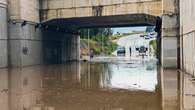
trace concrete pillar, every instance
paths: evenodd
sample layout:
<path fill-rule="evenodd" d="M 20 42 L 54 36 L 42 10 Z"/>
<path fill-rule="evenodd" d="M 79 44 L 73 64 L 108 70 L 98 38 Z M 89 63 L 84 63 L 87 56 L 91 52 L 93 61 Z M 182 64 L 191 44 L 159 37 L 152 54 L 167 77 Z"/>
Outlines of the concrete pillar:
<path fill-rule="evenodd" d="M 80 58 L 80 36 L 78 35 L 73 35 L 72 38 L 71 43 L 72 41 L 71 48 L 71 58 L 70 59 L 74 61 L 78 61 Z"/>
<path fill-rule="evenodd" d="M 177 68 L 178 66 L 178 56 L 179 58 L 178 49 L 179 29 L 179 13 L 178 8 L 179 10 L 179 5 L 178 0 L 163 0 L 163 8 L 162 25 L 162 55 L 161 53 L 162 61 L 162 66 L 165 68 Z"/>
<path fill-rule="evenodd" d="M 71 37 L 73 36 L 69 35 L 65 35 L 67 36 L 63 38 L 62 45 L 62 62 L 66 62 L 72 60 L 70 59 L 71 57 L 71 45 L 72 41 L 71 43 L 72 39 L 71 41 L 72 38 Z"/>
<path fill-rule="evenodd" d="M 8 35 L 7 28 L 7 1 L 5 0 L 0 0 L 0 68 L 3 68 L 8 66 L 8 59 L 7 44 Z"/>
<path fill-rule="evenodd" d="M 17 67 L 22 66 L 26 66 L 42 64 L 42 41 L 41 32 L 40 30 L 35 28 L 35 23 L 27 22 L 23 26 L 23 22 L 19 21 L 16 21 L 12 20 L 9 24 L 9 43 L 10 61 L 10 66 Z"/>
<path fill-rule="evenodd" d="M 195 13 L 195 0 L 180 0 L 180 38 L 181 44 L 180 42 L 181 50 L 181 61 L 181 69 L 186 72 L 190 74 L 195 76 L 195 25 L 194 21 L 195 17 L 194 11 Z"/>
<path fill-rule="evenodd" d="M 8 7 L 9 15 L 9 41 L 9 45 L 8 43 L 9 51 L 9 62 L 10 66 L 27 66 L 41 64 L 42 62 L 42 42 L 41 31 L 37 28 L 35 26 L 38 22 L 39 24 L 39 0 L 29 0 L 31 1 L 23 0 L 8 0 L 9 2 L 9 9 Z"/>
<path fill-rule="evenodd" d="M 62 49 L 61 47 L 62 51 L 62 62 L 64 62 L 68 61 L 69 57 L 68 47 L 69 45 L 68 46 L 69 41 L 69 37 L 67 36 L 63 38 L 62 41 Z"/>
<path fill-rule="evenodd" d="M 65 35 L 67 36 L 63 38 L 62 43 L 62 60 L 63 62 L 70 61 L 79 61 L 80 59 L 80 36 L 78 35 Z"/>

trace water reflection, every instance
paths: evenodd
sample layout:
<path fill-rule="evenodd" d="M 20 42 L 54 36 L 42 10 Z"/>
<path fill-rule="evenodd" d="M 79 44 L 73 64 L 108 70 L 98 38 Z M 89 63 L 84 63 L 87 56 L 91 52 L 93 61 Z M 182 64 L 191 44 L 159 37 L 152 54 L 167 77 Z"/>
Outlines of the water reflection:
<path fill-rule="evenodd" d="M 0 72 L 0 108 L 3 110 L 9 110 L 9 107 L 8 102 L 9 104 L 8 97 L 8 73 L 6 69 L 1 69 Z"/>
<path fill-rule="evenodd" d="M 191 76 L 175 70 L 164 70 L 155 66 L 153 67 L 149 67 L 147 62 L 140 64 L 131 64 L 85 63 L 77 63 L 75 62 L 62 65 L 54 65 L 36 66 L 23 68 L 5 69 L 0 69 L 0 106 L 2 110 L 131 110 L 129 109 L 138 110 L 191 110 L 195 109 L 195 82 Z"/>
<path fill-rule="evenodd" d="M 161 82 L 162 100 L 162 104 L 163 110 L 194 110 L 195 108 L 195 96 L 194 98 L 195 90 L 195 82 L 191 79 L 193 79 L 192 76 L 187 74 L 180 71 L 172 70 L 165 70 L 161 69 Z"/>
<path fill-rule="evenodd" d="M 127 64 L 101 63 L 83 63 L 85 64 L 81 64 L 81 73 L 80 82 L 81 80 L 82 87 L 89 88 L 93 88 L 112 89 L 123 89 L 132 91 L 136 90 L 151 91 L 151 92 L 155 91 L 157 84 L 157 67 L 154 65 L 153 69 L 147 70 L 147 65 L 145 64 Z"/>
<path fill-rule="evenodd" d="M 180 84 L 182 89 L 180 89 L 181 96 L 180 94 L 181 101 L 180 104 L 181 108 L 185 108 L 181 110 L 195 110 L 195 80 L 193 78 L 186 74 L 182 74 L 182 76 L 183 78 L 181 83 Z"/>
<path fill-rule="evenodd" d="M 104 84 L 111 88 L 118 88 L 132 90 L 138 90 L 151 91 L 155 91 L 157 84 L 157 68 L 155 67 L 151 70 L 147 70 L 147 68 L 146 66 L 141 64 L 142 65 L 137 65 L 137 66 L 132 68 L 131 66 L 135 64 L 109 64 L 110 73 L 112 76 L 109 83 L 108 84 Z"/>

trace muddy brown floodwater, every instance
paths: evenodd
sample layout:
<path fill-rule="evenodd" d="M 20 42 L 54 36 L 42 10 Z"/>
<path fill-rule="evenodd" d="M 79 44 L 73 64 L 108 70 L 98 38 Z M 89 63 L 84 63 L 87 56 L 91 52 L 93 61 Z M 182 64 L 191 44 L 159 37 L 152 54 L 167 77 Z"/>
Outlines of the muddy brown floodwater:
<path fill-rule="evenodd" d="M 0 110 L 195 110 L 195 80 L 190 75 L 183 73 L 178 70 L 164 70 L 161 68 L 154 65 L 150 67 L 146 64 L 130 64 L 98 63 L 83 63 L 74 62 L 61 65 L 50 65 L 26 67 L 22 68 L 4 69 L 0 69 Z"/>

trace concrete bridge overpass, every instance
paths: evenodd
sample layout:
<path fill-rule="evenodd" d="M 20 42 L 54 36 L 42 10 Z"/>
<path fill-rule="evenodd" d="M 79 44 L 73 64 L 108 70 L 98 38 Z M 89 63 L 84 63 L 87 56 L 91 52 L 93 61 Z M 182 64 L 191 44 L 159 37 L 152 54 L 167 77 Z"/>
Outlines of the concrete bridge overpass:
<path fill-rule="evenodd" d="M 161 15 L 162 10 L 161 9 L 162 5 L 161 0 L 60 0 L 56 1 L 52 0 L 43 0 L 41 9 L 42 19 L 43 21 L 52 19 L 61 18 L 87 17 L 92 16 L 108 16 L 119 15 L 134 14 L 143 13 L 152 15 L 157 16 Z"/>
<path fill-rule="evenodd" d="M 0 24 L 4 24 L 0 28 L 0 43 L 2 52 L 0 54 L 1 58 L 0 63 L 0 67 L 17 66 L 24 66 L 40 64 L 53 62 L 54 63 L 70 60 L 79 60 L 79 35 L 74 33 L 65 33 L 67 28 L 71 29 L 77 32 L 79 28 L 86 27 L 125 26 L 148 25 L 152 25 L 156 24 L 156 16 L 162 16 L 162 28 L 160 32 L 162 46 L 161 50 L 162 63 L 163 67 L 175 68 L 180 67 L 193 74 L 193 66 L 195 63 L 188 58 L 194 58 L 193 51 L 191 46 L 195 46 L 193 40 L 194 36 L 193 31 L 195 28 L 188 22 L 193 20 L 194 16 L 193 15 L 195 3 L 191 0 L 144 0 L 0 0 Z M 191 49 L 192 53 L 184 52 Z M 42 27 L 36 24 L 44 24 L 44 27 Z M 184 16 L 189 14 L 191 17 Z M 53 60 L 57 58 L 59 59 L 57 61 Z M 189 5 L 189 7 L 185 7 L 185 5 Z M 192 42 L 189 45 L 188 42 Z M 183 37 L 188 36 L 190 37 Z"/>
<path fill-rule="evenodd" d="M 162 5 L 161 1 L 157 0 L 134 0 L 136 1 L 128 0 L 117 0 L 119 1 L 111 0 L 76 0 L 78 1 L 70 0 L 67 1 L 63 0 L 56 1 L 48 0 L 44 0 L 42 3 L 41 11 L 40 9 L 41 17 L 41 21 L 44 22 L 50 22 L 51 26 L 52 25 L 64 26 L 71 25 L 74 27 L 84 27 L 105 26 L 115 26 L 136 25 L 154 25 L 156 21 L 156 16 L 161 16 L 162 10 Z"/>

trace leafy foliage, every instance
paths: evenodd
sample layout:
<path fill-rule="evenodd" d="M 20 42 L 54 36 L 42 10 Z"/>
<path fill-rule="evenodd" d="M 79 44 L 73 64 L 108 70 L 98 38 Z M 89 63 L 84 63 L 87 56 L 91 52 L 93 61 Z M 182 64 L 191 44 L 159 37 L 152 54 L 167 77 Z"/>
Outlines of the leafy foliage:
<path fill-rule="evenodd" d="M 107 54 L 105 55 L 109 55 L 117 48 L 117 44 L 116 44 L 112 42 L 111 43 L 110 37 L 112 36 L 113 32 L 111 28 L 92 28 L 94 29 L 89 29 L 89 32 L 88 29 L 84 29 L 80 30 L 81 36 L 80 35 L 81 39 L 81 42 L 86 44 L 88 43 L 87 38 L 88 40 L 88 33 L 90 37 L 89 39 L 90 49 L 94 50 L 94 52 L 97 56 L 98 55 L 102 53 Z M 85 48 L 87 48 L 86 46 Z"/>
<path fill-rule="evenodd" d="M 156 55 L 157 53 L 157 41 L 155 40 L 151 40 L 153 41 L 150 41 L 149 45 L 152 46 L 155 52 Z"/>

